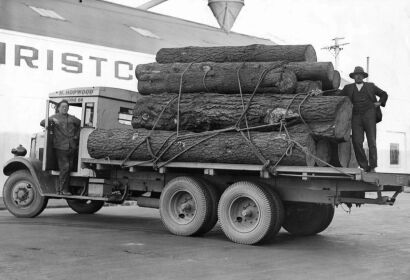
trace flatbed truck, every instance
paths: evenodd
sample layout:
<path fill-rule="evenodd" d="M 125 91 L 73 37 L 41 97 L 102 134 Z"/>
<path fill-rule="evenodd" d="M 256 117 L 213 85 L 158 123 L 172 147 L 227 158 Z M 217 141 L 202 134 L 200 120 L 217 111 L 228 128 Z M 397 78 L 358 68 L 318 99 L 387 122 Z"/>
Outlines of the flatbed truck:
<path fill-rule="evenodd" d="M 162 162 L 156 163 L 128 160 L 95 159 L 89 156 L 87 149 L 87 138 L 94 129 L 131 128 L 132 110 L 139 93 L 120 89 L 104 87 L 90 87 L 63 90 L 51 93 L 46 103 L 45 130 L 32 136 L 29 155 L 25 156 L 24 148 L 13 150 L 14 156 L 3 166 L 3 172 L 8 178 L 3 189 L 4 204 L 15 217 L 36 217 L 44 210 L 49 199 L 66 199 L 69 206 L 79 214 L 94 214 L 106 203 L 122 204 L 126 201 L 136 201 L 139 206 L 159 209 L 162 222 L 171 233 L 184 236 L 203 235 L 213 228 L 218 220 L 224 233 L 231 241 L 244 244 L 255 244 L 272 239 L 282 227 L 293 235 L 311 235 L 320 233 L 328 227 L 333 219 L 335 206 L 344 204 L 348 206 L 368 204 L 393 205 L 397 197 L 410 182 L 410 174 L 366 173 L 357 168 L 314 167 L 298 166 L 279 166 L 269 173 L 263 165 L 186 162 Z M 81 122 L 78 156 L 75 169 L 70 174 L 70 186 L 72 195 L 68 196 L 56 194 L 59 173 L 52 145 L 52 128 L 48 122 L 50 111 L 63 99 L 69 100 L 70 108 L 76 108 L 80 114 Z"/>

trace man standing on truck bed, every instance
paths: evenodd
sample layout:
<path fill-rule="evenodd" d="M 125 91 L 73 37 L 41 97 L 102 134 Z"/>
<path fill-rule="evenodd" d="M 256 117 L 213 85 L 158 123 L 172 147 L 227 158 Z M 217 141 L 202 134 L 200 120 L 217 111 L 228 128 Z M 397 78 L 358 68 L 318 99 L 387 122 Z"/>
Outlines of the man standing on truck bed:
<path fill-rule="evenodd" d="M 364 78 L 368 78 L 368 74 L 364 71 L 362 67 L 357 66 L 349 76 L 356 81 L 355 83 L 349 84 L 344 87 L 341 93 L 341 95 L 349 97 L 353 105 L 352 126 L 352 140 L 356 158 L 361 168 L 362 168 L 367 172 L 373 172 L 377 165 L 376 129 L 376 124 L 382 120 L 381 106 L 385 107 L 388 96 L 386 92 L 382 90 L 372 83 L 363 82 Z M 368 162 L 363 146 L 365 132 L 369 149 L 369 160 Z M 377 100 L 376 95 L 380 98 Z"/>
<path fill-rule="evenodd" d="M 63 100 L 57 104 L 56 113 L 49 118 L 50 127 L 54 127 L 53 147 L 55 152 L 60 173 L 59 177 L 59 181 L 56 192 L 58 194 L 67 195 L 71 195 L 69 188 L 70 172 L 74 166 L 74 161 L 78 148 L 78 143 L 80 128 L 80 120 L 74 116 L 68 114 L 69 104 L 67 100 Z M 41 127 L 45 125 L 45 119 L 40 123 Z"/>

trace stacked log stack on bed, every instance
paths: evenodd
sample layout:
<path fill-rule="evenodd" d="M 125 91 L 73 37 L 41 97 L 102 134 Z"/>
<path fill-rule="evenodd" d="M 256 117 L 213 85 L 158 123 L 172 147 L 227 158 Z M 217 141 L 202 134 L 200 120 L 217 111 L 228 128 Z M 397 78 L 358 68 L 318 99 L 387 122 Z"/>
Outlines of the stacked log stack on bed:
<path fill-rule="evenodd" d="M 189 162 L 239 163 L 246 164 L 261 164 L 262 158 L 275 164 L 280 158 L 280 165 L 299 165 L 306 166 L 321 165 L 332 160 L 332 145 L 337 145 L 350 139 L 350 123 L 352 106 L 347 97 L 318 95 L 317 92 L 337 89 L 340 84 L 340 75 L 330 62 L 317 62 L 315 51 L 311 45 L 284 46 L 274 45 L 253 45 L 240 47 L 203 47 L 169 48 L 162 49 L 157 53 L 156 62 L 137 66 L 136 71 L 139 93 L 143 96 L 136 102 L 132 123 L 134 129 L 96 130 L 89 136 L 88 147 L 90 155 L 95 158 L 124 159 L 135 148 L 129 159 L 145 161 L 161 156 L 160 161 L 174 160 Z M 233 128 L 236 124 L 243 132 L 234 129 L 219 131 L 222 129 Z M 286 130 L 284 128 L 282 120 L 286 119 Z M 249 134 L 247 128 L 254 128 Z M 286 157 L 281 158 L 287 151 Z M 243 114 L 242 120 L 238 121 Z"/>

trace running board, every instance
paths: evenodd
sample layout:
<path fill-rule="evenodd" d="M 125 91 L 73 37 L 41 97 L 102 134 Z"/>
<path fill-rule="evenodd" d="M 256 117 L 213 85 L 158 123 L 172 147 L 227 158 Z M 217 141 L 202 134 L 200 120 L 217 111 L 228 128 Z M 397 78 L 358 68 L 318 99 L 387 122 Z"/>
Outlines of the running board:
<path fill-rule="evenodd" d="M 116 201 L 118 200 L 114 200 L 104 197 L 97 197 L 89 196 L 71 195 L 64 195 L 45 193 L 47 194 L 43 194 L 43 196 L 48 198 L 63 199 L 83 200 L 93 200 L 111 202 Z"/>

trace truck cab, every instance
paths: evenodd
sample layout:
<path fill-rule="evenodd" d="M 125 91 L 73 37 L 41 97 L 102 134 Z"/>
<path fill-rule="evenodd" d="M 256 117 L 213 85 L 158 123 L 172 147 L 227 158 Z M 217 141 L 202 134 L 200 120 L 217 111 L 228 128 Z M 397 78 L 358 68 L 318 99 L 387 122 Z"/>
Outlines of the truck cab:
<path fill-rule="evenodd" d="M 78 155 L 76 162 L 76 166 L 71 174 L 72 177 L 94 177 L 94 172 L 81 164 L 81 158 L 88 158 L 90 157 L 87 151 L 87 145 L 88 135 L 96 128 L 108 129 L 117 128 L 131 128 L 131 123 L 133 106 L 138 98 L 138 94 L 134 92 L 115 88 L 99 87 L 94 87 L 90 88 L 81 88 L 69 89 L 50 93 L 49 98 L 46 102 L 45 131 L 38 133 L 31 139 L 30 155 L 34 157 L 42 162 L 42 171 L 50 171 L 54 176 L 59 174 L 52 143 L 53 128 L 49 125 L 49 118 L 59 102 L 65 99 L 69 102 L 70 107 L 69 114 L 72 114 L 81 120 Z"/>
<path fill-rule="evenodd" d="M 108 129 L 117 128 L 130 128 L 131 124 L 133 107 L 139 95 L 135 92 L 121 89 L 105 87 L 88 87 L 84 88 L 73 88 L 50 93 L 45 105 L 44 130 L 32 135 L 28 158 L 22 154 L 17 154 L 4 165 L 3 172 L 9 177 L 5 184 L 4 196 L 5 204 L 11 212 L 17 216 L 32 217 L 40 214 L 46 205 L 48 198 L 64 198 L 64 196 L 56 195 L 56 188 L 59 172 L 53 145 L 53 128 L 49 121 L 49 117 L 54 114 L 57 104 L 64 99 L 69 102 L 69 114 L 76 116 L 81 121 L 80 128 L 79 144 L 74 168 L 70 174 L 70 184 L 73 194 L 70 201 L 72 205 L 79 204 L 75 199 L 82 198 L 88 194 L 88 186 L 96 176 L 96 172 L 83 164 L 81 160 L 90 157 L 87 150 L 87 142 L 89 134 L 96 128 Z M 97 204 L 102 206 L 103 202 Z"/>

